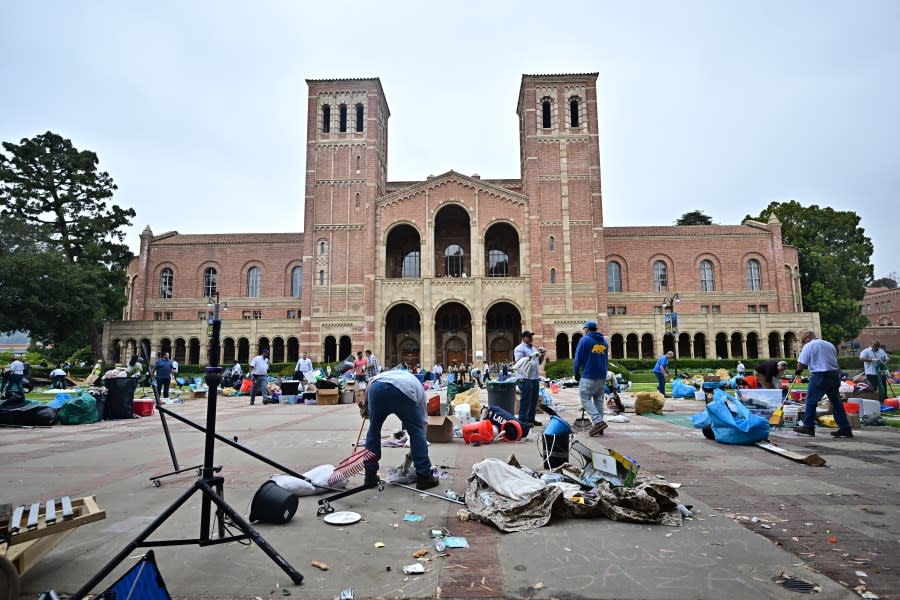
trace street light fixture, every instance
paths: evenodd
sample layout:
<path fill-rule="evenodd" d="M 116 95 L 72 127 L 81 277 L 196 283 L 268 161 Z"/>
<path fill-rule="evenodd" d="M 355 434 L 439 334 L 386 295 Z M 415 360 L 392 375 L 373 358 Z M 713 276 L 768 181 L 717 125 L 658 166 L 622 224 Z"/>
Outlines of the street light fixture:
<path fill-rule="evenodd" d="M 673 368 L 676 380 L 678 376 L 677 367 L 677 351 L 679 330 L 678 321 L 678 316 L 675 305 L 681 301 L 677 292 L 671 296 L 663 298 L 662 303 L 666 333 L 671 333 L 673 337 Z M 667 313 L 665 309 L 669 309 L 671 312 Z"/>

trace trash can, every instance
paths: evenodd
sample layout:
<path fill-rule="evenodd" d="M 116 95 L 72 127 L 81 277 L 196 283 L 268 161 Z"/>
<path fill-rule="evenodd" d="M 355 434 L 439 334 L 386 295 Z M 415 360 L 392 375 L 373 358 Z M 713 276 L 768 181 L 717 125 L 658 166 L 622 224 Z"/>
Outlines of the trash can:
<path fill-rule="evenodd" d="M 542 464 L 544 469 L 551 469 L 559 467 L 569 462 L 570 440 L 572 433 L 571 428 L 567 422 L 557 416 L 551 416 L 549 423 L 548 423 L 540 440 L 541 443 L 539 451 L 540 455 L 543 460 Z"/>
<path fill-rule="evenodd" d="M 491 381 L 487 383 L 488 397 L 488 406 L 493 408 L 496 407 L 501 408 L 512 414 L 516 414 L 515 403 L 516 405 L 516 381 L 512 380 L 507 380 L 503 381 Z"/>
<path fill-rule="evenodd" d="M 109 419 L 130 419 L 134 418 L 133 409 L 133 401 L 138 381 L 136 378 L 130 377 L 106 378 L 103 381 L 107 391 L 107 399 L 105 410 Z"/>

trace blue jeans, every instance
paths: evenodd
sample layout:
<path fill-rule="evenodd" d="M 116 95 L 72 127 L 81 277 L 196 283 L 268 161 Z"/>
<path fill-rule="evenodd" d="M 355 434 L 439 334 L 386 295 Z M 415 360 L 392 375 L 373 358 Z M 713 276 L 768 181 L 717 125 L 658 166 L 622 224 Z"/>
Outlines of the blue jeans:
<path fill-rule="evenodd" d="M 529 423 L 535 420 L 535 415 L 538 401 L 539 383 L 539 379 L 519 379 L 518 386 L 520 393 L 520 406 L 518 419 L 520 423 Z"/>
<path fill-rule="evenodd" d="M 666 379 L 664 375 L 660 373 L 654 371 L 654 375 L 656 376 L 658 383 L 657 391 L 664 396 L 666 395 Z"/>
<path fill-rule="evenodd" d="M 165 377 L 157 377 L 156 379 L 160 397 L 168 398 L 171 379 L 170 375 Z"/>
<path fill-rule="evenodd" d="M 803 420 L 803 427 L 814 427 L 816 422 L 816 406 L 823 396 L 827 396 L 831 402 L 833 414 L 839 431 L 849 431 L 851 428 L 839 393 L 840 375 L 839 371 L 811 373 L 805 406 L 805 412 Z"/>
<path fill-rule="evenodd" d="M 429 458 L 424 423 L 425 417 L 417 403 L 391 384 L 383 381 L 375 381 L 369 385 L 368 392 L 369 428 L 366 436 L 365 447 L 376 455 L 375 459 L 365 463 L 365 470 L 369 472 L 377 472 L 382 453 L 381 438 L 382 427 L 387 417 L 392 414 L 398 417 L 409 436 L 411 455 L 417 475 L 421 477 L 430 477 L 432 466 Z"/>
<path fill-rule="evenodd" d="M 581 403 L 594 425 L 603 421 L 606 385 L 605 380 L 593 379 L 586 379 L 582 378 L 579 383 L 579 394 Z"/>
<path fill-rule="evenodd" d="M 258 392 L 263 399 L 267 398 L 266 390 L 268 375 L 252 375 L 253 384 L 251 388 L 250 402 L 253 403 Z"/>

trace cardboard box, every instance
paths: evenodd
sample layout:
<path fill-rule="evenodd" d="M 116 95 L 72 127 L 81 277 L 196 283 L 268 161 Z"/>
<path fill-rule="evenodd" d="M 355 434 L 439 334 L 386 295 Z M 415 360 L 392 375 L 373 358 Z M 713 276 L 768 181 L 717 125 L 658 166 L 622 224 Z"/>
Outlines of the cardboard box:
<path fill-rule="evenodd" d="M 453 422 L 448 416 L 430 416 L 426 426 L 426 440 L 432 443 L 450 443 L 453 438 Z"/>
<path fill-rule="evenodd" d="M 856 429 L 860 428 L 860 416 L 857 414 L 849 414 L 848 412 L 847 417 L 850 424 L 851 428 Z"/>
<path fill-rule="evenodd" d="M 321 389 L 317 391 L 316 400 L 316 405 L 337 405 L 339 402 L 339 390 L 335 388 L 336 389 Z"/>
<path fill-rule="evenodd" d="M 705 382 L 716 383 L 720 382 L 721 378 L 718 376 L 708 376 L 708 375 L 703 377 L 704 381 Z"/>

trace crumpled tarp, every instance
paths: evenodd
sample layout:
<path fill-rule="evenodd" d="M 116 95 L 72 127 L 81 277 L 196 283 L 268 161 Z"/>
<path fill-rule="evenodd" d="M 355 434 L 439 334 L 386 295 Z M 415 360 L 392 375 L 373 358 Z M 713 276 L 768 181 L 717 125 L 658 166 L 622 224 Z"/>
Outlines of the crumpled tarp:
<path fill-rule="evenodd" d="M 520 531 L 542 527 L 548 523 L 552 517 L 565 518 L 598 518 L 603 517 L 618 521 L 681 526 L 684 519 L 678 509 L 678 492 L 666 483 L 640 479 L 633 488 L 613 487 L 606 482 L 601 482 L 597 488 L 598 498 L 594 505 L 584 505 L 566 498 L 564 489 L 552 484 L 546 485 L 518 500 L 511 499 L 494 491 L 492 477 L 502 475 L 503 470 L 492 467 L 486 481 L 477 474 L 476 463 L 467 485 L 465 500 L 468 510 L 482 521 L 491 523 L 504 532 Z M 505 466 L 509 472 L 519 471 L 516 467 L 496 461 Z"/>

